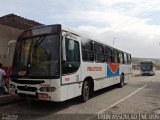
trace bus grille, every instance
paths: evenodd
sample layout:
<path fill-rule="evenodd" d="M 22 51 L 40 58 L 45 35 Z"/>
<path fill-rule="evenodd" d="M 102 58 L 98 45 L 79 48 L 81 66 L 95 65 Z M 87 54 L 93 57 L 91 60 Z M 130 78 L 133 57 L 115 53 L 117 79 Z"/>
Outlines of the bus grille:
<path fill-rule="evenodd" d="M 32 87 L 26 86 L 28 87 L 24 86 L 17 86 L 18 90 L 25 91 L 36 92 L 37 90 L 37 88 L 36 87 Z"/>
<path fill-rule="evenodd" d="M 143 72 L 148 71 L 152 71 L 150 70 L 142 70 Z"/>

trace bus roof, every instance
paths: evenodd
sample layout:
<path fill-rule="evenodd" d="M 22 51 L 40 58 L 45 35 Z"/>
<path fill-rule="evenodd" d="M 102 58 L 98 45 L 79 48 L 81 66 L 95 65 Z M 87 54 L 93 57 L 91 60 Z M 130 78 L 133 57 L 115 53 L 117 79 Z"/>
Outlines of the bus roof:
<path fill-rule="evenodd" d="M 54 24 L 52 25 L 45 25 L 37 26 L 27 30 L 26 31 L 35 29 L 39 29 L 45 27 L 50 27 L 61 26 L 61 30 L 72 33 L 73 34 L 77 36 L 79 36 L 87 39 L 92 41 L 97 42 L 101 44 L 103 44 L 115 49 L 128 54 L 131 54 L 120 49 L 113 47 L 113 46 L 100 41 L 100 40 L 94 38 L 90 35 L 82 31 L 80 31 L 74 28 L 72 28 L 62 24 Z"/>
<path fill-rule="evenodd" d="M 85 32 L 79 31 L 75 29 L 62 24 L 61 23 L 62 29 L 62 30 L 67 31 L 74 34 L 78 36 L 80 36 L 93 41 L 103 44 L 115 49 L 123 52 L 126 53 L 131 54 L 129 53 L 124 51 L 120 49 L 113 47 L 113 46 L 106 43 L 102 42 L 99 40 L 92 37 L 91 35 L 85 34 Z"/>

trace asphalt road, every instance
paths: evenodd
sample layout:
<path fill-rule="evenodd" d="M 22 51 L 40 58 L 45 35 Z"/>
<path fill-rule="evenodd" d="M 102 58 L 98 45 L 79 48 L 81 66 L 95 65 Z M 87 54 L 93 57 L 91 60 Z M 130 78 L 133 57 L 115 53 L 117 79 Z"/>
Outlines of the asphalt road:
<path fill-rule="evenodd" d="M 100 119 L 104 119 L 104 116 L 99 116 L 102 115 L 111 115 L 116 114 L 121 115 L 121 114 L 125 115 L 130 114 L 130 115 L 135 114 L 133 115 L 141 114 L 160 113 L 160 71 L 157 71 L 156 75 L 154 76 L 142 76 L 138 75 L 138 72 L 134 72 L 131 79 L 127 81 L 129 82 L 122 88 L 118 88 L 117 86 L 113 86 L 99 91 L 95 92 L 94 96 L 88 101 L 84 103 L 81 103 L 78 98 L 76 98 L 63 102 L 56 103 L 54 102 L 32 101 L 31 100 L 21 101 L 18 103 L 11 104 L 3 106 L 0 107 L 0 113 L 2 117 L 0 118 L 4 119 L 6 117 L 13 118 L 21 120 L 21 119 L 26 120 L 32 119 L 33 120 L 51 120 L 55 119 L 62 120 L 77 120 L 81 119 L 85 120 Z M 158 116 L 156 119 L 160 119 Z"/>

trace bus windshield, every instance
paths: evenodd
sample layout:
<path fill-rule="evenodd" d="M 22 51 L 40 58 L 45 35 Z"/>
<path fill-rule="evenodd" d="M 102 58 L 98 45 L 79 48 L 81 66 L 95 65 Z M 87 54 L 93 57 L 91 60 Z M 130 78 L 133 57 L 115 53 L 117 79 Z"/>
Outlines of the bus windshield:
<path fill-rule="evenodd" d="M 60 49 L 59 40 L 59 36 L 57 35 L 41 35 L 43 36 L 39 36 L 28 38 L 23 39 L 18 41 L 16 45 L 15 53 L 13 62 L 12 75 L 20 76 L 33 77 L 43 76 L 44 77 L 50 77 L 59 76 L 59 47 Z"/>
<path fill-rule="evenodd" d="M 149 71 L 153 69 L 153 64 L 149 62 L 144 63 L 146 62 L 141 63 L 141 67 L 140 65 L 142 71 L 143 70 Z"/>

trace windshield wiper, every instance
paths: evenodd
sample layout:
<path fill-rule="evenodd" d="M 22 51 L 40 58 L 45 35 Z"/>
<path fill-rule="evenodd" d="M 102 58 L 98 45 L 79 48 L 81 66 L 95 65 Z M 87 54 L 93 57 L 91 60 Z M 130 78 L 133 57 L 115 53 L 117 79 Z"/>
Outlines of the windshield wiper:
<path fill-rule="evenodd" d="M 46 37 L 47 36 L 42 36 L 44 37 L 40 37 L 37 41 L 36 39 L 36 42 L 34 46 L 34 48 L 37 48 L 43 41 Z"/>

